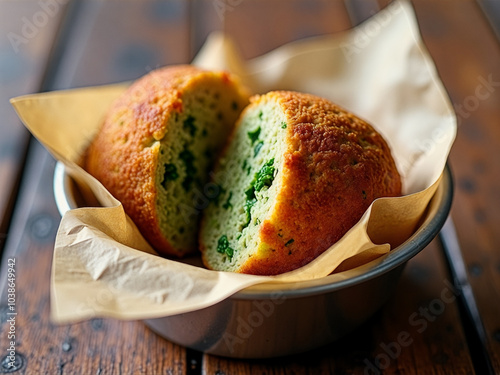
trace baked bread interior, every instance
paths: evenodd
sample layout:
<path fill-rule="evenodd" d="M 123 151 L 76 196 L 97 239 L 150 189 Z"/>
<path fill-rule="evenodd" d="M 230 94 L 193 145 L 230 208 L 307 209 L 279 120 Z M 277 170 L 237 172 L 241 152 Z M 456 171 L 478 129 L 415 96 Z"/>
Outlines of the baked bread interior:
<path fill-rule="evenodd" d="M 372 126 L 347 111 L 324 99 L 312 95 L 293 92 L 277 91 L 252 98 L 251 103 L 243 112 L 216 167 L 213 181 L 219 185 L 221 193 L 219 199 L 211 202 L 204 212 L 200 234 L 200 245 L 204 264 L 210 269 L 264 275 L 274 275 L 293 270 L 307 264 L 337 241 L 358 221 L 375 198 L 401 195 L 401 180 L 387 143 Z"/>
<path fill-rule="evenodd" d="M 166 255 L 183 256 L 197 249 L 198 227 L 201 210 L 219 193 L 207 184 L 214 161 L 241 111 L 248 103 L 248 94 L 234 77 L 224 72 L 209 72 L 188 65 L 163 68 L 151 72 L 134 83 L 113 105 L 109 111 L 101 128 L 87 150 L 84 167 L 101 182 L 123 204 L 125 211 L 131 218 L 144 236 L 158 252 Z"/>

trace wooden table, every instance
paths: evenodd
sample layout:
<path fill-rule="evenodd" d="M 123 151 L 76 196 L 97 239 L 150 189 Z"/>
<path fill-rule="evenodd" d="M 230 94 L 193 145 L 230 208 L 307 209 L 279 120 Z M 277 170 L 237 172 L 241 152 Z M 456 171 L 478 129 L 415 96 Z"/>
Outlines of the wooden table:
<path fill-rule="evenodd" d="M 211 30 L 224 30 L 234 38 L 245 58 L 254 57 L 287 42 L 309 36 L 340 32 L 364 20 L 386 4 L 385 0 L 220 0 L 116 1 L 72 0 L 0 1 L 0 249 L 3 253 L 0 281 L 0 363 L 8 353 L 10 325 L 7 302 L 7 265 L 15 258 L 17 307 L 15 331 L 17 356 L 15 372 L 25 374 L 355 374 L 373 373 L 394 374 L 500 374 L 500 179 L 499 174 L 500 146 L 500 0 L 465 0 L 447 1 L 413 0 L 423 36 L 457 112 L 459 120 L 458 136 L 450 157 L 456 188 L 452 212 L 472 293 L 446 305 L 441 314 L 431 316 L 424 329 L 417 329 L 410 321 L 413 314 L 427 308 L 453 278 L 440 242 L 436 239 L 407 265 L 394 296 L 370 321 L 345 338 L 313 352 L 291 357 L 266 360 L 238 360 L 215 357 L 181 347 L 158 337 L 141 322 L 125 322 L 109 319 L 97 319 L 73 325 L 56 326 L 49 320 L 49 282 L 54 239 L 60 217 L 54 203 L 52 181 L 55 161 L 21 126 L 7 100 L 11 97 L 32 92 L 109 83 L 136 78 L 161 65 L 190 62 Z M 413 341 L 386 363 L 381 356 L 403 330 L 411 333 Z M 479 321 L 473 321 L 469 312 L 470 295 L 476 300 Z M 9 371 L 0 364 L 0 373 Z"/>

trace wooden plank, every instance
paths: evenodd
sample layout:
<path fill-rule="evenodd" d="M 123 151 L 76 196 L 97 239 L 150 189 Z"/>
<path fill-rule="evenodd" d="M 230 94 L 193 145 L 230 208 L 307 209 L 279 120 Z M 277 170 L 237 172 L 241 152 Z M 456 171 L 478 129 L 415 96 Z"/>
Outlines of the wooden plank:
<path fill-rule="evenodd" d="M 500 178 L 497 172 L 500 153 L 498 146 L 500 131 L 498 126 L 500 93 L 498 89 L 500 82 L 500 53 L 499 44 L 480 9 L 474 1 L 458 1 L 451 6 L 445 2 L 415 1 L 414 5 L 421 24 L 423 37 L 436 63 L 441 76 L 454 104 L 459 121 L 458 135 L 450 156 L 456 182 L 456 193 L 452 213 L 473 289 L 489 342 L 488 351 L 496 373 L 500 373 L 500 262 L 500 234 L 498 230 L 500 199 Z"/>
<path fill-rule="evenodd" d="M 303 38 L 337 32 L 347 29 L 350 25 L 345 16 L 346 10 L 342 1 L 318 0 L 314 1 L 304 0 L 276 0 L 272 1 L 262 0 L 252 1 L 232 1 L 234 5 L 225 12 L 224 23 L 224 31 L 233 38 L 244 58 L 251 58 L 267 52 L 283 44 Z"/>
<path fill-rule="evenodd" d="M 52 189 L 52 178 L 55 163 L 45 150 L 36 142 L 30 150 L 27 169 L 20 193 L 21 203 L 16 212 L 13 223 L 13 231 L 7 244 L 7 251 L 4 263 L 11 259 L 15 259 L 16 282 L 16 299 L 15 334 L 16 350 L 22 359 L 22 364 L 19 372 L 25 374 L 65 374 L 160 373 L 185 374 L 184 349 L 161 339 L 140 322 L 123 322 L 111 319 L 96 319 L 78 324 L 57 326 L 51 323 L 49 316 L 49 282 L 54 240 L 59 220 L 59 215 L 55 206 Z M 10 326 L 4 287 L 2 301 L 0 333 L 0 341 L 2 350 L 1 361 L 5 358 L 8 340 L 7 336 Z M 6 273 L 2 272 L 2 281 L 6 281 Z"/>
<path fill-rule="evenodd" d="M 122 323 L 108 319 L 60 327 L 53 327 L 48 320 L 48 278 L 54 227 L 51 221 L 55 211 L 51 198 L 50 181 L 53 164 L 36 149 L 28 164 L 33 172 L 29 172 L 20 200 L 25 205 L 19 207 L 9 240 L 7 257 L 17 255 L 20 259 L 18 271 L 28 277 L 19 279 L 19 307 L 23 312 L 19 317 L 17 329 L 22 339 L 19 351 L 24 354 L 25 361 L 20 373 L 128 373 L 132 372 L 157 373 L 186 373 L 185 350 L 152 335 L 139 323 Z M 207 374 L 258 373 L 323 373 L 340 372 L 365 373 L 370 363 L 383 367 L 384 344 L 395 343 L 401 332 L 409 332 L 412 344 L 403 348 L 396 359 L 392 360 L 384 373 L 421 373 L 452 374 L 473 373 L 455 303 L 446 304 L 442 313 L 426 318 L 421 309 L 430 309 L 434 300 L 439 299 L 447 286 L 444 282 L 447 278 L 442 257 L 436 246 L 432 244 L 408 264 L 394 297 L 373 319 L 354 333 L 336 343 L 314 352 L 291 358 L 261 361 L 237 361 L 205 356 L 203 370 Z M 121 79 L 119 75 L 111 79 L 113 72 L 102 69 L 97 78 L 88 76 L 85 64 L 74 58 L 66 60 L 61 70 L 60 86 L 84 85 L 87 79 L 95 83 Z M 279 41 L 267 41 L 261 45 L 256 42 L 245 47 L 247 57 L 255 56 L 276 45 Z M 95 38 L 106 37 L 92 26 L 80 40 L 92 44 Z M 484 168 L 483 152 L 475 147 L 472 151 L 465 149 L 471 155 L 479 155 L 482 165 L 474 164 L 476 173 Z M 1 341 L 5 339 L 8 327 L 4 310 L 0 334 Z M 488 274 L 494 265 L 480 263 L 479 283 L 486 283 L 482 277 L 486 264 Z M 462 194 L 472 194 L 475 188 L 467 181 L 462 184 Z M 450 39 L 433 38 L 436 48 L 444 48 Z M 496 235 L 484 224 L 475 226 L 481 234 Z M 140 61 L 129 72 L 131 78 L 141 70 L 144 63 Z M 97 48 L 107 57 L 102 61 L 114 61 L 112 53 Z M 238 38 L 241 43 L 252 36 L 242 32 Z M 67 65 L 71 61 L 78 64 L 72 74 Z M 464 215 L 470 217 L 471 207 L 465 204 Z M 280 34 L 277 38 L 289 41 L 294 37 Z M 426 26 L 432 29 L 437 26 L 433 23 Z M 422 318 L 428 323 L 424 330 Z M 270 38 L 272 34 L 257 36 Z M 474 130 L 469 129 L 474 141 Z M 236 17 L 237 8 L 230 17 Z M 486 203 L 478 199 L 473 202 Z M 498 135 L 492 131 L 489 136 Z M 100 15 L 103 22 L 108 20 Z M 483 190 L 487 185 L 479 185 Z M 136 346 L 137 340 L 143 344 Z M 468 225 L 464 218 L 463 225 Z"/>
<path fill-rule="evenodd" d="M 409 262 L 398 284 L 395 294 L 376 315 L 354 332 L 332 344 L 310 352 L 283 358 L 250 361 L 224 358 L 206 355 L 204 361 L 203 374 L 252 374 L 256 373 L 277 374 L 328 374 L 332 373 L 371 374 L 381 373 L 386 374 L 412 373 L 435 374 L 474 374 L 461 327 L 457 322 L 459 319 L 450 279 L 443 277 L 446 272 L 440 248 L 433 243 Z"/>
<path fill-rule="evenodd" d="M 53 325 L 49 319 L 49 297 L 50 271 L 55 233 L 59 219 L 53 199 L 52 184 L 54 161 L 41 146 L 34 142 L 29 158 L 5 251 L 2 280 L 7 280 L 5 270 L 9 259 L 16 259 L 16 306 L 18 313 L 16 323 L 16 350 L 20 354 L 19 373 L 32 374 L 110 374 L 114 373 L 183 374 L 188 373 L 185 349 L 158 337 L 141 322 L 122 322 L 111 319 L 100 319 L 69 325 Z M 49 89 L 89 85 L 132 79 L 160 65 L 189 61 L 189 41 L 187 17 L 187 4 L 181 1 L 162 3 L 126 3 L 89 1 L 77 3 L 78 9 L 64 34 L 66 48 Z M 3 296 L 0 332 L 1 362 L 5 357 L 9 326 L 4 282 L 0 291 Z"/>
<path fill-rule="evenodd" d="M 376 13 L 380 9 L 377 0 L 345 0 L 346 8 L 348 12 L 351 21 L 354 26 L 364 21 Z"/>
<path fill-rule="evenodd" d="M 0 5 L 0 113 L 1 117 L 0 128 L 0 253 L 3 246 L 17 190 L 19 180 L 26 153 L 29 135 L 18 119 L 9 102 L 11 97 L 30 93 L 39 90 L 44 72 L 44 67 L 49 57 L 52 46 L 52 41 L 57 30 L 61 16 L 64 12 L 65 6 L 55 1 L 46 3 L 2 1 Z"/>
<path fill-rule="evenodd" d="M 189 20 L 189 3 L 182 0 L 156 1 L 130 1 L 125 3 L 112 1 L 83 0 L 78 11 L 79 16 L 73 23 L 71 29 L 71 42 L 67 42 L 67 50 L 62 59 L 60 68 L 53 88 L 61 88 L 87 86 L 105 84 L 136 79 L 159 67 L 169 64 L 188 63 L 191 58 Z"/>
<path fill-rule="evenodd" d="M 387 356 L 391 359 L 391 353 L 397 352 L 397 344 L 401 344 L 401 355 L 383 373 L 398 374 L 403 368 L 409 373 L 442 374 L 473 374 L 474 370 L 468 350 L 467 344 L 461 324 L 457 304 L 457 297 L 454 293 L 451 279 L 448 274 L 442 253 L 437 243 L 433 242 L 417 256 L 409 262 L 401 280 L 395 295 L 382 310 L 383 318 L 381 324 L 375 324 L 373 334 L 376 338 L 378 347 L 371 355 L 371 363 L 376 364 L 379 357 L 379 369 L 383 369 Z M 409 335 L 408 341 L 402 339 L 407 331 Z M 411 342 L 406 348 L 402 343 Z"/>
<path fill-rule="evenodd" d="M 291 0 L 254 0 L 250 1 L 236 0 L 192 0 L 192 44 L 196 53 L 201 47 L 210 33 L 214 31 L 221 31 L 232 38 L 243 58 L 248 59 L 257 56 L 288 42 L 303 38 L 337 32 L 347 29 L 350 25 L 343 16 L 346 10 L 342 0 Z"/>
<path fill-rule="evenodd" d="M 201 47 L 202 47 L 210 33 L 216 31 L 223 31 L 224 27 L 224 21 L 228 13 L 232 12 L 235 8 L 242 0 L 190 0 L 191 7 L 190 14 L 191 51 L 193 56 L 194 57 Z"/>
<path fill-rule="evenodd" d="M 490 24 L 494 31 L 498 39 L 500 39 L 500 3 L 496 0 L 477 0 L 478 4 L 482 9 L 485 17 L 489 20 Z"/>

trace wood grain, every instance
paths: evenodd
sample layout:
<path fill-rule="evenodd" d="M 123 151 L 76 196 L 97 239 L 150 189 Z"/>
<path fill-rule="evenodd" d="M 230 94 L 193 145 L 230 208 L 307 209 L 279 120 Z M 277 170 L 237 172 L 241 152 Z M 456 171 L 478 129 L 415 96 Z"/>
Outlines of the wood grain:
<path fill-rule="evenodd" d="M 54 240 L 59 220 L 59 215 L 55 206 L 51 187 L 54 165 L 54 161 L 39 144 L 35 143 L 30 152 L 26 174 L 21 188 L 20 197 L 29 207 L 22 211 L 15 211 L 14 224 L 18 230 L 14 232 L 6 250 L 6 259 L 16 258 L 16 308 L 18 313 L 16 317 L 16 331 L 17 352 L 22 358 L 22 365 L 18 373 L 27 374 L 166 374 L 186 374 L 185 349 L 161 339 L 140 322 L 122 322 L 110 319 L 98 319 L 71 325 L 53 325 L 49 318 L 49 282 Z M 0 346 L 7 349 L 8 312 L 3 292 L 0 332 Z"/>
<path fill-rule="evenodd" d="M 15 2 L 1 1 L 0 6 L 0 112 L 1 116 L 0 129 L 0 253 L 4 243 L 12 210 L 16 198 L 18 185 L 26 153 L 29 138 L 29 134 L 19 121 L 9 101 L 12 97 L 29 93 L 40 90 L 45 66 L 49 58 L 53 40 L 57 31 L 61 18 L 64 13 L 65 5 L 56 4 L 47 10 L 35 2 Z"/>
<path fill-rule="evenodd" d="M 441 2 L 418 1 L 413 2 L 421 25 L 422 34 L 455 107 L 459 123 L 458 134 L 450 156 L 450 161 L 455 175 L 456 191 L 452 212 L 463 254 L 469 273 L 469 278 L 489 340 L 489 354 L 496 372 L 500 373 L 500 277 L 500 233 L 497 228 L 500 221 L 500 177 L 498 173 L 500 129 L 497 122 L 500 117 L 500 90 L 500 52 L 499 43 L 476 1 L 457 1 L 451 7 Z"/>
<path fill-rule="evenodd" d="M 325 34 L 339 32 L 347 29 L 351 25 L 345 16 L 346 10 L 342 1 L 319 0 L 315 1 L 303 0 L 276 0 L 272 1 L 262 0 L 255 0 L 251 1 L 237 1 L 235 6 L 226 10 L 224 18 L 224 31 L 232 37 L 242 54 L 243 58 L 248 59 L 267 52 L 283 44 L 300 39 Z"/>
<path fill-rule="evenodd" d="M 89 0 L 83 0 L 79 6 L 78 15 L 68 31 L 70 37 L 66 44 L 66 50 L 53 89 L 98 85 L 133 80 L 163 65 L 170 64 L 188 63 L 191 58 L 189 20 L 189 2 L 181 0 L 157 1 L 128 1 L 124 2 Z"/>
<path fill-rule="evenodd" d="M 6 348 L 8 310 L 5 301 L 5 259 L 16 258 L 18 315 L 16 320 L 17 350 L 23 356 L 17 373 L 28 374 L 329 374 L 360 374 L 371 373 L 398 374 L 474 374 L 474 368 L 441 250 L 434 242 L 408 263 L 394 295 L 377 314 L 351 334 L 323 348 L 296 356 L 265 360 L 235 360 L 196 353 L 159 338 L 140 322 L 122 322 L 111 319 L 96 319 L 76 324 L 55 326 L 49 320 L 49 280 L 54 238 L 59 219 L 52 196 L 53 160 L 39 144 L 33 142 L 6 244 L 0 283 L 0 349 Z M 211 30 L 223 30 L 233 37 L 246 59 L 257 56 L 284 43 L 304 37 L 341 31 L 371 15 L 377 7 L 375 1 L 339 1 L 277 0 L 271 1 L 203 0 L 156 2 L 105 2 L 88 0 L 78 2 L 78 11 L 65 35 L 65 47 L 51 89 L 100 84 L 132 79 L 164 64 L 189 62 Z M 500 81 L 500 53 L 497 40 L 475 0 L 453 2 L 413 0 L 424 39 L 459 115 L 459 132 L 451 157 L 457 188 L 453 212 L 470 278 L 489 339 L 489 350 L 496 372 L 500 374 L 500 256 L 496 250 L 500 245 L 496 223 L 500 222 L 500 180 L 498 173 L 500 128 L 496 125 L 500 116 L 498 85 Z M 8 71 L 19 78 L 0 86 L 0 114 L 8 113 L 1 101 L 5 97 L 36 90 L 40 83 L 56 28 L 48 25 L 36 35 L 37 43 L 26 43 L 26 56 L 1 54 L 0 64 L 8 64 Z M 0 124 L 0 216 L 12 195 L 27 136 L 13 119 Z M 1 2 L 0 7 L 0 29 L 13 31 L 23 16 L 32 17 L 40 7 L 38 2 Z M 222 19 L 218 7 L 221 3 L 225 6 Z M 2 53 L 6 45 L 3 38 L 0 48 Z M 385 5 L 389 0 L 378 0 L 379 5 Z"/>
<path fill-rule="evenodd" d="M 21 359 L 19 373 L 30 374 L 186 374 L 190 368 L 187 364 L 185 349 L 160 338 L 140 322 L 122 322 L 110 319 L 96 319 L 78 324 L 57 326 L 51 323 L 49 317 L 49 297 L 50 271 L 55 233 L 59 219 L 54 203 L 52 188 L 54 161 L 38 143 L 33 143 L 27 162 L 28 168 L 25 173 L 5 251 L 5 259 L 15 258 L 18 278 L 16 288 L 18 313 L 16 324 L 16 335 L 17 349 Z M 187 3 L 181 1 L 146 3 L 130 2 L 124 7 L 115 2 L 88 2 L 78 4 L 78 10 L 65 35 L 65 52 L 58 64 L 59 68 L 49 89 L 91 85 L 131 79 L 144 74 L 160 65 L 190 61 L 187 13 Z M 0 348 L 7 348 L 7 332 L 9 328 L 4 289 L 2 287 L 2 316 L 0 330 Z"/>
<path fill-rule="evenodd" d="M 190 0 L 191 7 L 190 10 L 190 16 L 191 50 L 193 58 L 206 41 L 211 32 L 224 32 L 224 20 L 228 12 L 232 12 L 235 6 L 239 4 L 243 0 L 230 0 L 231 4 L 228 0 Z"/>
<path fill-rule="evenodd" d="M 244 360 L 230 359 L 206 355 L 203 364 L 203 374 L 209 375 L 250 374 L 361 374 L 382 372 L 386 374 L 414 373 L 431 374 L 470 374 L 474 373 L 459 320 L 456 304 L 439 247 L 434 242 L 409 262 L 398 284 L 395 294 L 383 308 L 376 315 L 354 332 L 332 344 L 314 351 L 288 357 L 268 360 Z"/>

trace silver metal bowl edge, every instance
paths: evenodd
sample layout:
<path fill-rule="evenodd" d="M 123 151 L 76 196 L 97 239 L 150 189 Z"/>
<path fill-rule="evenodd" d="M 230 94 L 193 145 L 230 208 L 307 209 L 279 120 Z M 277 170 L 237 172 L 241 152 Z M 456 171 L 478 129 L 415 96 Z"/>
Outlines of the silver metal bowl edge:
<path fill-rule="evenodd" d="M 433 216 L 428 216 L 414 234 L 404 243 L 380 259 L 364 267 L 344 272 L 342 281 L 333 281 L 335 276 L 328 276 L 317 280 L 279 285 L 264 284 L 247 288 L 212 306 L 200 310 L 168 317 L 144 320 L 146 324 L 155 332 L 171 341 L 193 349 L 216 355 L 238 358 L 262 358 L 288 355 L 310 350 L 334 341 L 347 334 L 364 322 L 378 310 L 392 294 L 407 261 L 423 249 L 439 233 L 450 211 L 453 194 L 453 184 L 450 168 L 446 166 L 440 185 L 430 203 L 434 205 Z M 74 186 L 62 163 L 57 162 L 54 174 L 54 192 L 57 206 L 61 214 L 78 207 L 73 194 Z"/>

